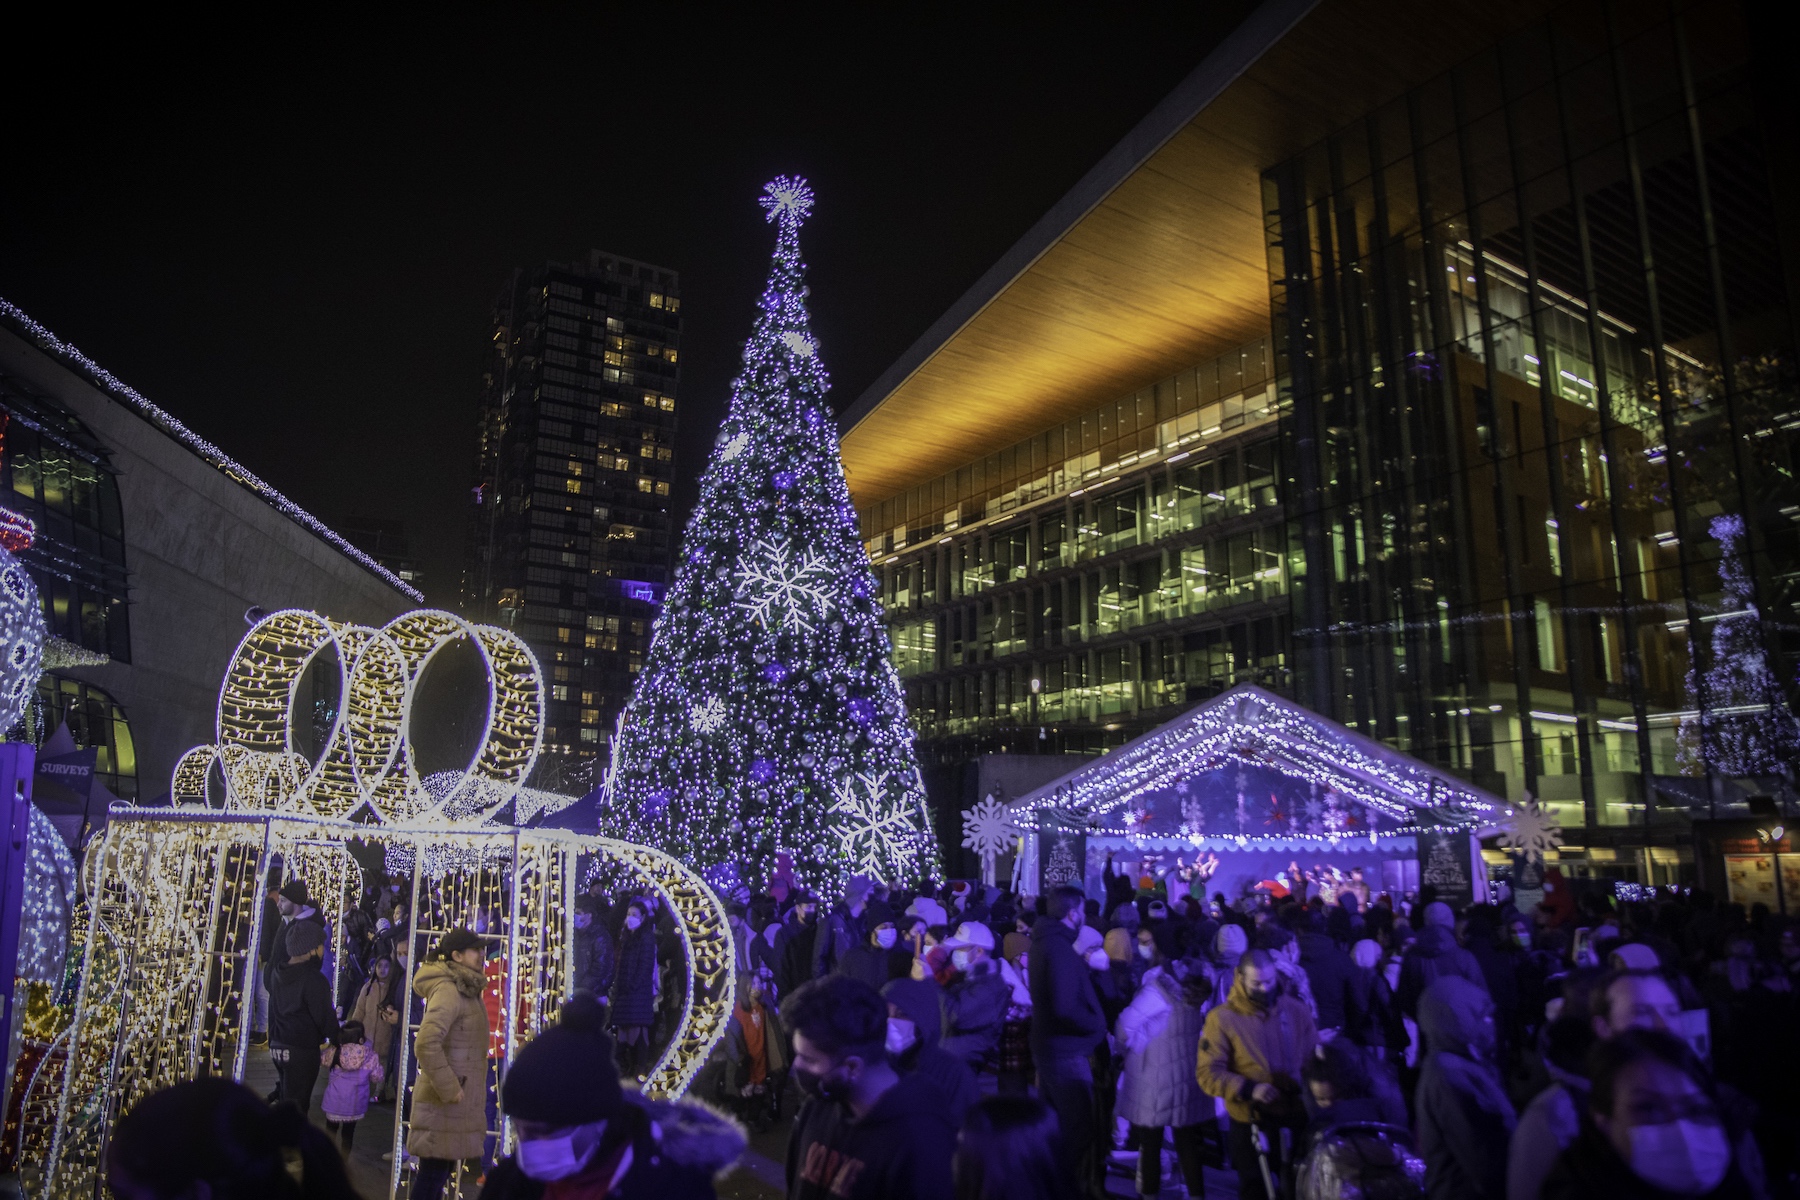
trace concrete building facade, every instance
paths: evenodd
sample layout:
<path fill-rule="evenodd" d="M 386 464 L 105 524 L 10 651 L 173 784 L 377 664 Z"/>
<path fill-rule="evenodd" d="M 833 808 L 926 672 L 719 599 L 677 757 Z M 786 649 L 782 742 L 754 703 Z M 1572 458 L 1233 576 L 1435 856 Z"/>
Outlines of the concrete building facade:
<path fill-rule="evenodd" d="M 213 741 L 220 682 L 229 657 L 245 632 L 247 609 L 307 608 L 340 620 L 378 625 L 419 604 L 419 595 L 224 454 L 9 304 L 0 301 L 0 408 L 7 420 L 0 464 L 0 503 L 34 520 L 37 542 L 19 555 L 36 581 L 51 634 L 109 658 L 103 665 L 56 668 L 40 683 L 39 738 L 65 720 L 79 746 L 97 748 L 96 777 L 121 798 L 150 801 L 166 795 L 174 762 L 187 748 Z"/>

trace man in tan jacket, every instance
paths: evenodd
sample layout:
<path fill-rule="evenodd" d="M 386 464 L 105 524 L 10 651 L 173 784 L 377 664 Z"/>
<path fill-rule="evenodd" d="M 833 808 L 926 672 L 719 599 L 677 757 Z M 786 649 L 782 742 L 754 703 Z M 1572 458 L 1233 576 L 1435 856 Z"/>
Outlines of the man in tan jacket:
<path fill-rule="evenodd" d="M 1302 1002 L 1281 992 L 1277 965 L 1265 950 L 1249 950 L 1239 959 L 1232 988 L 1225 1002 L 1209 1013 L 1198 1045 L 1197 1082 L 1206 1093 L 1224 1099 L 1230 1119 L 1230 1151 L 1243 1196 L 1258 1196 L 1261 1186 L 1260 1167 L 1250 1124 L 1254 1120 L 1270 1138 L 1270 1169 L 1279 1176 L 1291 1145 L 1306 1122 L 1300 1095 L 1300 1071 L 1318 1041 L 1312 1014 Z M 1285 1149 L 1279 1132 L 1284 1128 L 1296 1131 Z"/>

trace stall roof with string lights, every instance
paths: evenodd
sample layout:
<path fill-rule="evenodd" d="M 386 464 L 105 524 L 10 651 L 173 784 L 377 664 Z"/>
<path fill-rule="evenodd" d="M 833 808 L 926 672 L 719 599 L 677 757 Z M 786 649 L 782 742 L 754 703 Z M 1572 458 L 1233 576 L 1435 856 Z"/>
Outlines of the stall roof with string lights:
<path fill-rule="evenodd" d="M 1010 813 L 1020 827 L 1082 832 L 1091 846 L 1114 844 L 1159 851 L 1224 852 L 1249 849 L 1309 853 L 1332 850 L 1412 852 L 1419 834 L 1479 830 L 1492 826 L 1510 808 L 1502 798 L 1259 687 L 1247 683 L 1204 702 L 1170 722 L 1018 799 Z"/>

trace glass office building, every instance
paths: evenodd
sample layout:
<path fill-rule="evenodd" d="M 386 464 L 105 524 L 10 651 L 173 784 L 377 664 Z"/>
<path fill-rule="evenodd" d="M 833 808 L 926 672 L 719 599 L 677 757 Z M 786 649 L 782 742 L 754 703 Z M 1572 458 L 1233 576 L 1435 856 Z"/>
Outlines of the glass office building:
<path fill-rule="evenodd" d="M 480 418 L 479 469 L 464 584 L 464 608 L 471 616 L 511 627 L 533 646 L 549 678 L 544 747 L 559 785 L 578 787 L 631 692 L 668 579 L 671 550 L 669 495 L 672 479 L 681 321 L 678 277 L 674 272 L 595 251 L 586 262 L 515 272 L 498 297 Z"/>
<path fill-rule="evenodd" d="M 1800 492 L 1791 444 L 1800 427 L 1790 286 L 1800 254 L 1791 131 L 1777 124 L 1762 39 L 1729 0 L 1659 7 L 1589 4 L 1384 6 L 1266 4 L 845 415 L 845 456 L 926 760 L 944 766 L 994 752 L 1096 752 L 1120 744 L 1225 687 L 1251 680 L 1511 799 L 1541 798 L 1569 833 L 1565 870 L 1673 881 L 1693 857 L 1680 832 L 1699 806 L 1781 789 L 1800 747 L 1791 698 L 1799 660 Z M 1185 348 L 1224 340 L 1237 349 L 1187 357 Z"/>
<path fill-rule="evenodd" d="M 1287 533 L 1278 489 L 1276 408 L 1268 342 L 1263 338 L 864 510 L 864 533 L 883 585 L 897 663 L 919 734 L 939 760 L 986 751 L 1097 750 L 1118 744 L 1236 682 L 1252 681 L 1287 690 Z"/>
<path fill-rule="evenodd" d="M 1715 770 L 1729 776 L 1776 774 L 1799 745 L 1789 704 L 1800 500 L 1794 472 L 1793 324 L 1782 277 L 1780 232 L 1739 7 L 1706 3 L 1680 7 L 1569 5 L 1267 172 L 1264 179 L 1289 538 L 1306 564 L 1293 593 L 1295 695 L 1305 704 L 1517 800 L 1530 793 L 1550 803 L 1564 825 L 1606 834 L 1659 819 L 1657 778 Z"/>

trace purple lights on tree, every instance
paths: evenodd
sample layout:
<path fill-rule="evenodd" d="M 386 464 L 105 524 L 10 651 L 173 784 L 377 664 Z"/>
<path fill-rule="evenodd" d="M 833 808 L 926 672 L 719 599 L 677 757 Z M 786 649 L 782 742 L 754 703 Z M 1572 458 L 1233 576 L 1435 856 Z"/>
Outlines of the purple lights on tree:
<path fill-rule="evenodd" d="M 610 810 L 623 814 L 622 836 L 655 845 L 695 866 L 736 863 L 747 878 L 763 884 L 787 855 L 801 884 L 830 889 L 854 872 L 906 882 L 937 871 L 938 859 L 873 574 L 858 530 L 825 397 L 830 385 L 810 323 L 798 234 L 814 200 L 804 180 L 783 177 L 768 184 L 760 203 L 778 230 L 771 271 L 683 547 L 624 726 Z M 654 813 L 643 799 L 662 790 L 677 799 Z"/>

